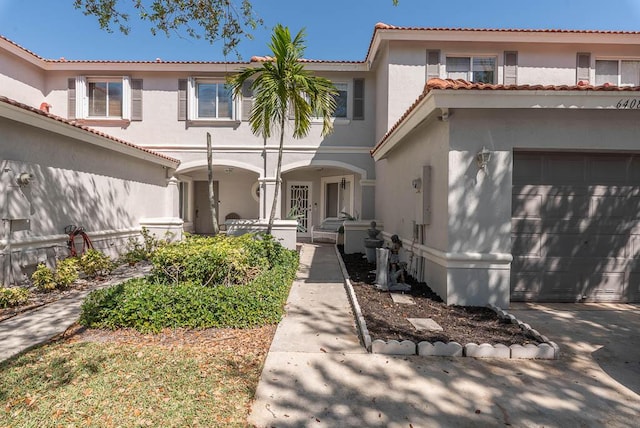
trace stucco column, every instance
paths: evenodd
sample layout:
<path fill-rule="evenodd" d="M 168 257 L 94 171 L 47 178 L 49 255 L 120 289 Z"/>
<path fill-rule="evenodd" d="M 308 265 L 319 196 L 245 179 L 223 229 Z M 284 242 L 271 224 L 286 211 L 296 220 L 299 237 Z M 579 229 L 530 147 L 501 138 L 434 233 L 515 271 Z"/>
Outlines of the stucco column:
<path fill-rule="evenodd" d="M 360 180 L 361 190 L 361 214 L 360 218 L 364 220 L 367 219 L 376 219 L 375 206 L 375 180 Z"/>
<path fill-rule="evenodd" d="M 274 176 L 273 178 L 266 178 L 260 179 L 261 185 L 262 186 L 260 196 L 260 212 L 261 218 L 268 220 L 271 212 L 276 185 L 276 180 Z M 275 219 L 281 219 L 281 202 L 284 196 L 281 187 L 278 198 L 276 208 Z"/>
<path fill-rule="evenodd" d="M 179 181 L 176 177 L 172 177 L 167 180 L 167 197 L 165 207 L 165 215 L 168 217 L 178 218 L 180 216 L 179 209 Z"/>

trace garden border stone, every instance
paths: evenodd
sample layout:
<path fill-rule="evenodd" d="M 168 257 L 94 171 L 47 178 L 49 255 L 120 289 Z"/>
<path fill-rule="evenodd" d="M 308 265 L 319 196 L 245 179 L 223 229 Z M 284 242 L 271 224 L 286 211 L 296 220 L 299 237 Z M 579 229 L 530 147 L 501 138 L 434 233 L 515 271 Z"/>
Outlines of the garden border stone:
<path fill-rule="evenodd" d="M 344 280 L 344 286 L 353 310 L 359 336 L 368 352 L 390 355 L 409 355 L 486 358 L 521 359 L 533 359 L 556 360 L 560 358 L 560 349 L 558 345 L 534 329 L 530 325 L 519 320 L 512 314 L 492 304 L 486 306 L 494 311 L 500 319 L 508 319 L 511 323 L 516 324 L 522 329 L 524 333 L 533 337 L 541 343 L 537 345 L 532 344 L 507 346 L 503 344 L 480 344 L 470 343 L 463 346 L 456 342 L 445 343 L 441 342 L 421 342 L 417 344 L 407 340 L 400 342 L 395 340 L 387 341 L 376 339 L 372 340 L 356 296 L 345 265 L 337 245 L 334 246 Z"/>

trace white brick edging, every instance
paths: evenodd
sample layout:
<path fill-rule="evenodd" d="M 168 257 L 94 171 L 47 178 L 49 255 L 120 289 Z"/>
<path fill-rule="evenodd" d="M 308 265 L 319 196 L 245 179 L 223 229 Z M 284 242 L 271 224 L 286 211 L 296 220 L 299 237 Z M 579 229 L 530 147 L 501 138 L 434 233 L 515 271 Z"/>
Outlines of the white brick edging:
<path fill-rule="evenodd" d="M 485 343 L 481 344 L 471 343 L 464 345 L 454 342 L 445 343 L 440 341 L 433 343 L 424 341 L 417 344 L 411 341 L 405 340 L 400 342 L 395 340 L 385 341 L 378 339 L 372 340 L 356 296 L 345 265 L 336 244 L 335 249 L 344 280 L 344 285 L 353 310 L 359 335 L 368 352 L 377 354 L 396 355 L 440 356 L 453 357 L 493 358 L 514 359 L 535 359 L 556 360 L 560 358 L 560 348 L 556 343 L 551 341 L 528 324 L 520 321 L 513 315 L 498 307 L 490 304 L 486 306 L 493 310 L 499 318 L 504 320 L 508 319 L 511 323 L 516 324 L 522 329 L 524 334 L 531 336 L 541 343 L 537 345 L 531 344 L 507 346 L 503 344 L 497 344 L 493 345 Z"/>
<path fill-rule="evenodd" d="M 359 335 L 367 351 L 372 353 L 372 340 L 367 328 L 366 323 L 359 305 L 351 282 L 345 265 L 338 248 L 337 244 L 334 246 L 342 273 L 344 280 L 344 285 L 354 314 Z"/>

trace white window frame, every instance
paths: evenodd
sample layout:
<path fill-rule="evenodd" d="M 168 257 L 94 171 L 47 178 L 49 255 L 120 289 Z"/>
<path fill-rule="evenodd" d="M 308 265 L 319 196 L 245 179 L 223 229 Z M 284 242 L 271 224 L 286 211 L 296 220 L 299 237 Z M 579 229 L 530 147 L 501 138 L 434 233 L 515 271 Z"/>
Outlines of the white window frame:
<path fill-rule="evenodd" d="M 353 92 L 352 83 L 347 81 L 332 81 L 333 85 L 336 86 L 336 90 L 339 86 L 344 87 L 346 94 L 346 115 L 343 117 L 337 117 L 332 115 L 330 120 L 335 124 L 346 124 L 350 122 L 352 113 L 352 102 Z M 313 115 L 312 118 L 312 122 L 322 122 L 322 117 Z"/>
<path fill-rule="evenodd" d="M 195 122 L 234 122 L 239 121 L 241 116 L 240 111 L 240 100 L 236 97 L 232 95 L 231 103 L 232 105 L 232 110 L 231 117 L 198 117 L 198 85 L 202 83 L 205 84 L 226 84 L 225 78 L 197 77 L 190 77 L 188 80 L 187 94 L 188 102 L 188 106 L 187 110 L 188 114 L 188 120 Z"/>
<path fill-rule="evenodd" d="M 474 71 L 473 67 L 474 59 L 487 58 L 492 58 L 494 61 L 494 67 L 493 71 L 494 75 L 493 82 L 490 82 L 490 84 L 496 84 L 499 78 L 498 73 L 498 56 L 493 54 L 477 54 L 473 55 L 461 54 L 446 54 L 444 62 L 445 74 L 446 78 L 450 78 L 449 75 L 449 71 L 447 67 L 447 60 L 450 58 L 469 58 L 469 69 L 466 80 L 473 83 L 484 83 L 482 82 L 475 82 L 472 78 Z"/>
<path fill-rule="evenodd" d="M 622 72 L 621 74 L 622 67 L 622 63 L 626 61 L 640 62 L 640 58 L 633 57 L 631 58 L 624 58 L 616 57 L 612 58 L 604 57 L 599 57 L 595 59 L 595 61 L 593 70 L 594 74 L 594 83 L 598 80 L 597 69 L 597 63 L 600 61 L 617 61 L 617 82 L 613 84 L 622 87 L 631 87 L 635 86 L 631 84 L 621 84 L 622 78 Z"/>
<path fill-rule="evenodd" d="M 131 120 L 131 80 L 129 76 L 76 76 L 76 119 L 107 120 Z M 88 84 L 91 82 L 122 82 L 122 114 L 120 117 L 100 116 L 89 116 L 89 97 Z"/>

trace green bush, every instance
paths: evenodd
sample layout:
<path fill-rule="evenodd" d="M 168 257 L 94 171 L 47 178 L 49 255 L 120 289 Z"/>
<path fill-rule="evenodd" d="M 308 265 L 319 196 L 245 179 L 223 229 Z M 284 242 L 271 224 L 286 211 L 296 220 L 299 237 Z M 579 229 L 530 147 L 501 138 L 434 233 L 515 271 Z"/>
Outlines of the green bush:
<path fill-rule="evenodd" d="M 287 296 L 298 266 L 298 253 L 284 248 L 270 237 L 258 237 L 250 235 L 236 238 L 222 237 L 211 238 L 191 237 L 184 243 L 168 245 L 159 249 L 152 257 L 154 268 L 161 271 L 148 279 L 135 279 L 109 288 L 93 291 L 83 303 L 80 324 L 88 327 L 116 329 L 126 327 L 134 328 L 142 332 L 157 332 L 166 327 L 203 328 L 230 327 L 243 328 L 279 322 Z M 213 287 L 212 277 L 228 279 L 229 271 L 238 276 L 247 267 L 255 273 L 250 281 L 226 286 L 217 282 Z M 166 272 L 169 268 L 174 270 L 170 276 Z"/>
<path fill-rule="evenodd" d="M 0 308 L 4 308 L 16 306 L 20 305 L 28 301 L 31 293 L 28 289 L 21 287 L 0 287 Z"/>
<path fill-rule="evenodd" d="M 54 280 L 58 288 L 63 288 L 68 286 L 78 279 L 78 266 L 79 262 L 77 258 L 70 257 L 57 262 L 56 270 L 54 276 Z"/>
<path fill-rule="evenodd" d="M 172 286 L 143 279 L 134 279 L 110 288 L 93 291 L 83 303 L 80 324 L 92 328 L 133 328 L 144 333 L 152 332 L 157 333 L 164 327 L 173 328 L 246 328 L 278 322 L 282 317 L 289 288 L 295 275 L 295 266 L 284 267 L 280 266 L 259 275 L 249 284 L 230 287 L 209 287 L 187 282 L 179 283 Z"/>
<path fill-rule="evenodd" d="M 183 282 L 189 282 L 202 285 L 237 285 L 249 283 L 262 272 L 287 260 L 283 255 L 287 250 L 269 236 L 246 234 L 239 237 L 230 237 L 223 235 L 212 237 L 189 236 L 183 241 L 158 248 L 151 258 L 153 265 L 153 279 L 160 282 L 177 284 Z"/>
<path fill-rule="evenodd" d="M 142 239 L 130 237 L 127 242 L 126 247 L 126 251 L 121 260 L 126 263 L 136 263 L 145 260 L 149 260 L 154 252 L 160 247 L 167 244 L 167 240 L 156 238 L 153 234 L 149 232 L 147 228 L 143 227 L 140 232 Z"/>
<path fill-rule="evenodd" d="M 79 262 L 80 269 L 89 277 L 104 276 L 108 275 L 115 267 L 113 262 L 106 254 L 94 249 L 90 249 L 80 257 Z"/>
<path fill-rule="evenodd" d="M 51 291 L 56 289 L 57 287 L 54 276 L 54 272 L 44 264 L 40 262 L 31 277 L 33 283 L 38 290 L 43 291 Z"/>

